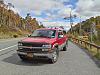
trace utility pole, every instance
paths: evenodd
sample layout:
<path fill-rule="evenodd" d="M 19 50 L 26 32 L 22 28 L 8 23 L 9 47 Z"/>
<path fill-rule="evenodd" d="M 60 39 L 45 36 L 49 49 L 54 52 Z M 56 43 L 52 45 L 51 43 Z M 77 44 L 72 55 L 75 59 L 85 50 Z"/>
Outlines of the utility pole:
<path fill-rule="evenodd" d="M 71 32 L 72 34 L 73 30 L 72 26 L 73 24 L 72 15 L 72 11 L 70 11 L 70 20 Z"/>
<path fill-rule="evenodd" d="M 79 33 L 81 37 L 82 35 L 81 24 L 81 16 L 80 19 L 80 24 L 79 27 L 80 25 Z"/>
<path fill-rule="evenodd" d="M 96 26 L 95 22 L 92 22 L 91 27 L 90 40 L 92 44 L 93 42 L 93 33 L 96 37 L 97 35 Z"/>
<path fill-rule="evenodd" d="M 93 42 L 93 26 L 92 24 L 90 35 L 90 40 L 92 44 Z"/>
<path fill-rule="evenodd" d="M 90 38 L 91 43 L 93 43 L 93 31 L 94 23 L 92 23 L 91 26 Z"/>
<path fill-rule="evenodd" d="M 73 16 L 72 14 L 72 10 L 70 11 L 70 15 L 71 16 L 63 18 L 66 20 L 68 18 L 70 19 L 70 25 L 71 29 L 70 27 L 70 32 L 73 33 L 73 25 L 72 27 L 73 23 L 73 18 L 77 17 L 76 16 L 75 13 Z"/>
<path fill-rule="evenodd" d="M 95 22 L 91 23 L 93 24 L 93 32 L 96 37 L 97 35 L 96 26 Z"/>
<path fill-rule="evenodd" d="M 65 19 L 69 18 L 70 22 L 70 28 L 71 26 L 70 30 L 71 34 L 73 30 L 72 26 L 73 24 L 72 15 L 72 11 L 71 9 L 69 17 L 66 17 L 63 19 L 67 20 Z"/>

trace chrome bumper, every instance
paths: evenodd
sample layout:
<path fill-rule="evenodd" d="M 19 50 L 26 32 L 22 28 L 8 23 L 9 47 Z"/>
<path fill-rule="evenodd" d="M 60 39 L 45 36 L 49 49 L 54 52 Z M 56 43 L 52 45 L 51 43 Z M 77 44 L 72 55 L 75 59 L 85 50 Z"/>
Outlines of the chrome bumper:
<path fill-rule="evenodd" d="M 31 58 L 38 57 L 43 57 L 52 58 L 52 53 L 48 53 L 50 52 L 46 53 L 30 53 L 31 55 Z M 28 55 L 29 53 L 23 52 L 21 52 L 17 51 L 17 54 L 20 55 L 24 56 L 29 57 Z"/>

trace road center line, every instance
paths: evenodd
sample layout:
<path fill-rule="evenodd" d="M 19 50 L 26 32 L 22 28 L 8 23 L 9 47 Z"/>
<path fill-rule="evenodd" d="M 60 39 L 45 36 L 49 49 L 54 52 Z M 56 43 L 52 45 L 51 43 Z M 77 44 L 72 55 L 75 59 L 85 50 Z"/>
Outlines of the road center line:
<path fill-rule="evenodd" d="M 10 46 L 6 48 L 0 50 L 1 51 L 3 51 L 13 47 L 17 46 L 17 43 L 16 45 Z"/>

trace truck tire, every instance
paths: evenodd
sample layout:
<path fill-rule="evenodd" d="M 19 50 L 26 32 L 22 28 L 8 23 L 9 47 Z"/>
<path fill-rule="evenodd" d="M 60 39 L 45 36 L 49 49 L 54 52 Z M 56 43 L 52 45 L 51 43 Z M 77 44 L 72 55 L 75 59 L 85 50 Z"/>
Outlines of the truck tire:
<path fill-rule="evenodd" d="M 51 65 L 52 64 L 56 62 L 57 61 L 59 56 L 59 52 L 58 48 L 55 48 L 54 52 L 52 54 L 52 58 L 50 60 Z"/>
<path fill-rule="evenodd" d="M 19 55 L 19 56 L 22 61 L 26 61 L 28 59 L 23 56 Z"/>
<path fill-rule="evenodd" d="M 68 43 L 67 41 L 65 45 L 66 46 L 64 46 L 62 51 L 67 51 Z"/>

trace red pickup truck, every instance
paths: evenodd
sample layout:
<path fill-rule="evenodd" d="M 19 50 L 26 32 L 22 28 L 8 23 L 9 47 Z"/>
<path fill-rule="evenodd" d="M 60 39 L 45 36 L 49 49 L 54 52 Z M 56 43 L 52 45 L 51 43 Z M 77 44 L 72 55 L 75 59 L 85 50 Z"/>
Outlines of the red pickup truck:
<path fill-rule="evenodd" d="M 38 29 L 33 32 L 29 37 L 22 40 L 18 42 L 18 48 L 17 52 L 19 57 L 23 60 L 25 60 L 31 58 L 47 58 L 52 62 L 50 63 L 55 63 L 57 61 L 59 54 L 59 53 L 61 50 L 65 51 L 67 50 L 67 46 L 68 38 L 64 33 L 63 30 L 58 29 L 42 28 L 43 29 Z"/>

